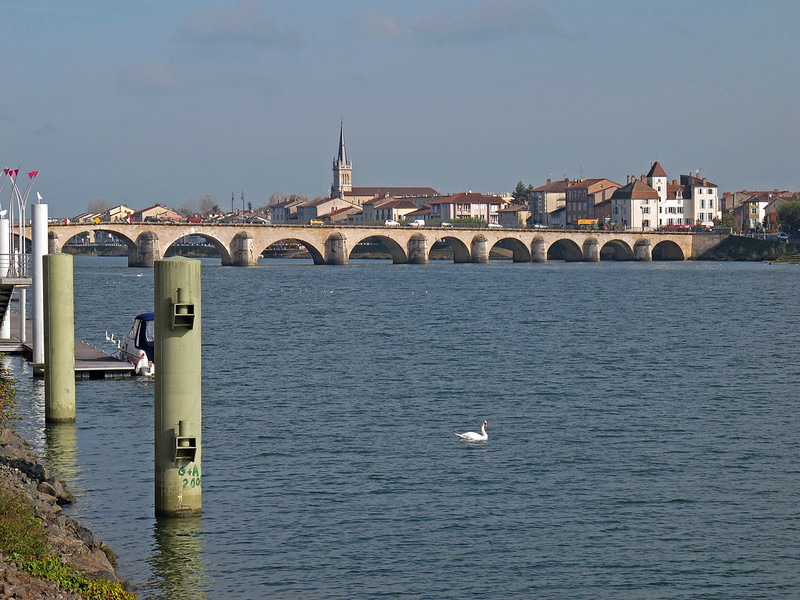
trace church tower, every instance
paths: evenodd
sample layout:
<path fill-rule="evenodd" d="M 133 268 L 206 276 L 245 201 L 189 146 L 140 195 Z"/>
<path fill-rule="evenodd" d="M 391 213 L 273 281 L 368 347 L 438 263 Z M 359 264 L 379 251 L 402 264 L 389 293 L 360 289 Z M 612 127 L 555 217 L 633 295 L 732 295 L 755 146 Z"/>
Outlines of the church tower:
<path fill-rule="evenodd" d="M 667 176 L 663 168 L 658 161 L 657 161 L 652 164 L 651 168 L 646 177 L 646 183 L 658 192 L 661 202 L 665 201 L 667 197 L 667 184 L 668 186 Z"/>
<path fill-rule="evenodd" d="M 352 190 L 352 163 L 347 160 L 345 143 L 343 131 L 343 122 L 340 126 L 340 138 L 337 158 L 333 162 L 333 183 L 331 189 L 331 198 L 342 198 L 344 193 Z"/>

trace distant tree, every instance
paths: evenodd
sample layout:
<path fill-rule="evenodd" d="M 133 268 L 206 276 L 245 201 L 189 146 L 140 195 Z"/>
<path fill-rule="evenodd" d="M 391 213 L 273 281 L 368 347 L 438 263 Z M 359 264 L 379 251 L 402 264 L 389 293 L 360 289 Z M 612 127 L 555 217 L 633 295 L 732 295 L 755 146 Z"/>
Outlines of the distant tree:
<path fill-rule="evenodd" d="M 197 214 L 197 203 L 194 199 L 190 199 L 186 201 L 180 206 L 175 210 L 184 217 L 189 217 L 193 215 Z"/>
<path fill-rule="evenodd" d="M 285 201 L 288 197 L 287 195 L 279 192 L 274 192 L 270 197 L 268 202 L 268 206 L 274 206 L 281 203 Z"/>
<path fill-rule="evenodd" d="M 723 214 L 720 220 L 720 226 L 722 227 L 734 229 L 737 225 L 736 218 L 733 213 L 728 212 L 728 213 Z"/>
<path fill-rule="evenodd" d="M 777 222 L 781 225 L 784 230 L 788 230 L 788 233 L 798 233 L 800 230 L 800 201 L 791 201 L 785 203 L 778 207 L 777 218 Z"/>
<path fill-rule="evenodd" d="M 216 202 L 214 198 L 209 195 L 204 195 L 199 201 L 198 206 L 198 210 L 200 214 L 206 214 L 212 211 L 218 211 L 219 209 Z"/>
<path fill-rule="evenodd" d="M 101 199 L 97 199 L 88 203 L 87 208 L 87 212 L 94 214 L 107 212 L 111 208 L 106 201 Z"/>
<path fill-rule="evenodd" d="M 512 204 L 519 205 L 529 205 L 532 194 L 533 188 L 531 185 L 525 186 L 522 181 L 519 181 L 516 186 L 514 191 L 512 194 L 513 200 Z"/>

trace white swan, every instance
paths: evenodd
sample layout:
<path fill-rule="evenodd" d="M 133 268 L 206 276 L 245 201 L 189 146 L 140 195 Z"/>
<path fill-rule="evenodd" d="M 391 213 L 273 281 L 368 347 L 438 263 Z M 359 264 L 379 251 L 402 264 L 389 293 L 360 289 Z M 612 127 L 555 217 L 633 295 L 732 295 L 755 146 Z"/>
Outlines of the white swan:
<path fill-rule="evenodd" d="M 108 331 L 105 331 L 105 340 L 110 342 L 111 338 Z"/>
<path fill-rule="evenodd" d="M 469 441 L 488 441 L 488 435 L 486 429 L 488 426 L 488 421 L 484 420 L 481 429 L 481 433 L 471 432 L 467 432 L 460 434 L 455 434 L 460 438 Z"/>

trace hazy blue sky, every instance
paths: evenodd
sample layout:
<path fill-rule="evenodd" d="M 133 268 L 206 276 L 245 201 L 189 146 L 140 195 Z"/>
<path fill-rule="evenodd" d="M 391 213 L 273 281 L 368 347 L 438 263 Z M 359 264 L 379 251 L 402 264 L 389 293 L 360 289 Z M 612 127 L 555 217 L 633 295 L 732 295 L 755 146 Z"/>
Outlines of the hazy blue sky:
<path fill-rule="evenodd" d="M 45 196 L 53 216 L 69 216 L 82 212 L 93 199 L 140 208 L 159 203 L 174 207 L 209 194 L 227 208 L 233 191 L 258 207 L 274 192 L 325 195 L 331 184 L 331 163 L 337 149 L 339 122 L 343 119 L 355 185 L 430 186 L 442 191 L 510 192 L 518 180 L 540 186 L 549 177 L 605 177 L 624 183 L 626 175 L 645 173 L 657 158 L 671 179 L 698 169 L 722 190 L 787 188 L 800 191 L 800 1 L 664 1 L 382 0 L 164 1 L 33 0 L 0 3 L 3 83 L 0 87 L 0 163 L 41 172 L 35 188 Z M 8 203 L 8 185 L 0 200 Z"/>

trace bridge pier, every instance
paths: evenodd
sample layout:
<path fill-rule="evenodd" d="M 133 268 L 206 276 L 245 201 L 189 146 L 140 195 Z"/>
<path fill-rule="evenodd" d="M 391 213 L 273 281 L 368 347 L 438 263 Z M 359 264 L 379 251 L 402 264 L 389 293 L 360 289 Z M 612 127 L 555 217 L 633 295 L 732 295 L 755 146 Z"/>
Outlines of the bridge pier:
<path fill-rule="evenodd" d="M 638 261 L 652 261 L 652 249 L 650 244 L 648 240 L 641 239 L 635 243 L 633 250 L 634 259 Z"/>
<path fill-rule="evenodd" d="M 547 246 L 545 241 L 542 237 L 538 237 L 533 240 L 531 247 L 531 256 L 532 262 L 538 263 L 542 263 L 547 262 Z"/>
<path fill-rule="evenodd" d="M 422 235 L 415 235 L 409 240 L 407 249 L 408 257 L 408 262 L 411 264 L 428 264 L 429 260 L 428 246 L 426 238 Z"/>
<path fill-rule="evenodd" d="M 51 230 L 48 233 L 48 254 L 53 254 L 61 252 L 61 243 L 58 236 Z"/>
<path fill-rule="evenodd" d="M 583 244 L 583 256 L 585 262 L 600 262 L 600 250 L 598 240 L 594 238 L 587 238 Z"/>
<path fill-rule="evenodd" d="M 231 262 L 232 266 L 257 266 L 258 258 L 254 256 L 253 243 L 253 237 L 246 232 L 240 232 L 231 240 Z"/>
<path fill-rule="evenodd" d="M 135 245 L 129 248 L 128 253 L 128 267 L 135 267 L 152 268 L 156 260 L 161 258 L 159 248 L 159 242 L 157 236 L 152 232 L 148 231 L 142 233 L 137 239 Z"/>
<path fill-rule="evenodd" d="M 325 264 L 330 265 L 346 265 L 349 261 L 349 254 L 346 247 L 346 238 L 342 233 L 336 232 L 326 239 L 325 246 Z"/>
<path fill-rule="evenodd" d="M 489 245 L 487 239 L 482 235 L 478 235 L 471 241 L 471 263 L 489 263 Z"/>

